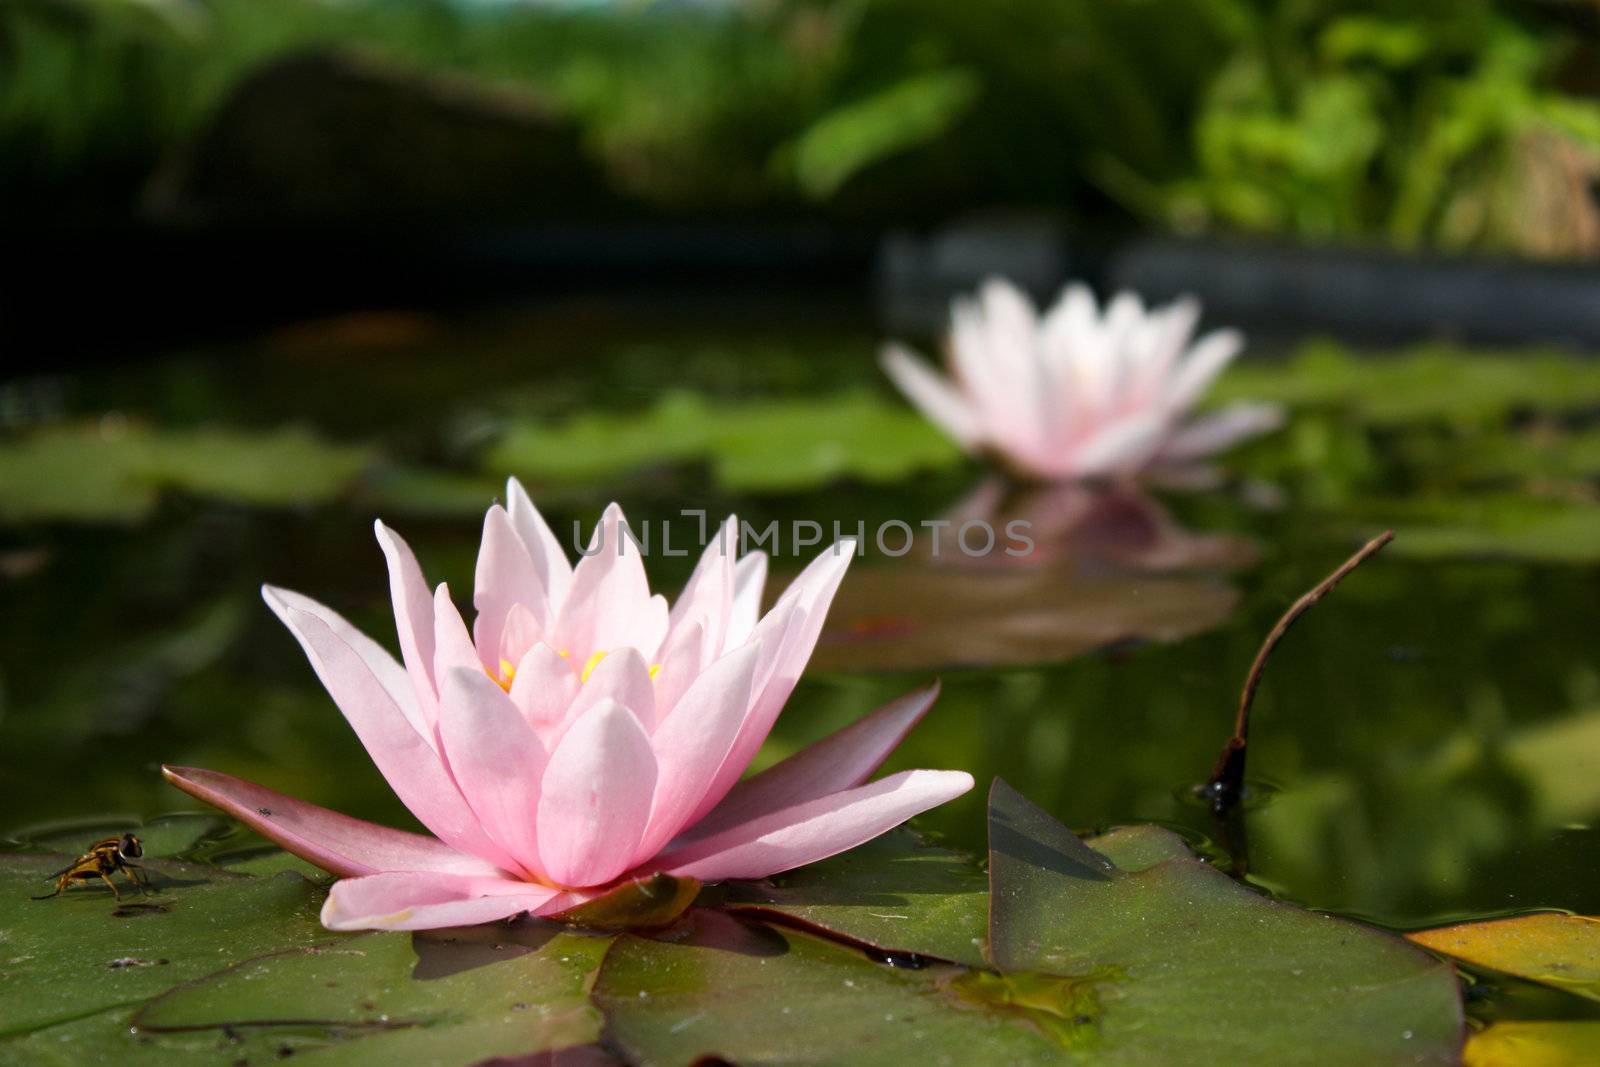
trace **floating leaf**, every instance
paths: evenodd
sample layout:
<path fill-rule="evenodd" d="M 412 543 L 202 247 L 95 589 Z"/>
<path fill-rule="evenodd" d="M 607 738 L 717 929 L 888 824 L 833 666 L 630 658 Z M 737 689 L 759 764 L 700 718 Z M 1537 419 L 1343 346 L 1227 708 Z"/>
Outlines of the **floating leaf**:
<path fill-rule="evenodd" d="M 1471 1036 L 1467 1043 L 1463 1059 L 1464 1067 L 1586 1067 L 1600 1062 L 1600 1022 L 1584 1021 L 1504 1021 L 1495 1023 Z"/>
<path fill-rule="evenodd" d="M 1098 1004 L 1096 1053 L 1113 1062 L 1324 1063 L 1331 1048 L 1349 1063 L 1454 1063 L 1463 1039 L 1459 995 L 1452 969 L 1381 932 L 1267 900 L 1200 861 L 1174 858 L 1137 871 L 1123 870 L 998 780 L 990 806 L 991 958 L 1002 971 L 1038 971 L 1093 983 Z"/>
<path fill-rule="evenodd" d="M 606 1018 L 607 1040 L 640 1067 L 687 1065 L 712 1057 L 736 1063 L 916 1063 L 932 1057 L 950 1063 L 1048 1064 L 1062 1062 L 1061 1040 L 1034 1025 L 1024 1013 L 972 993 L 973 971 L 940 963 L 914 969 L 874 963 L 857 950 L 796 931 L 743 923 L 733 917 L 697 909 L 689 913 L 688 928 L 669 939 L 653 940 L 626 934 L 618 937 L 596 977 L 593 996 Z"/>
<path fill-rule="evenodd" d="M 816 487 L 847 476 L 875 482 L 890 482 L 920 469 L 947 466 L 960 460 L 960 451 L 911 410 L 890 404 L 873 393 L 861 391 L 823 398 L 755 401 L 717 406 L 692 393 L 668 393 L 644 413 L 629 415 L 602 413 L 584 415 L 557 427 L 518 423 L 484 456 L 488 468 L 555 482 L 592 481 L 663 463 L 709 460 L 719 484 L 730 490 L 795 490 Z"/>
<path fill-rule="evenodd" d="M 53 889 L 49 875 L 67 865 L 74 856 L 23 853 L 0 856 L 0 930 L 4 931 L 5 966 L 0 968 L 0 1036 L 58 1024 L 106 1009 L 135 1004 L 169 988 L 257 954 L 325 942 L 333 937 L 316 921 L 323 890 L 303 877 L 288 872 L 269 878 L 247 878 L 197 864 L 155 860 L 146 864 L 155 891 L 144 897 L 125 885 L 119 903 L 101 882 L 74 886 L 58 897 L 40 901 L 29 899 Z"/>
<path fill-rule="evenodd" d="M 341 1043 L 365 1062 L 468 1064 L 499 1056 L 519 1056 L 593 1042 L 599 1033 L 599 1017 L 586 998 L 586 985 L 606 946 L 605 940 L 563 932 L 554 924 L 535 922 L 423 934 L 379 933 L 341 939 L 332 945 L 287 951 L 252 959 L 178 988 L 140 1008 L 133 1021 L 142 1032 L 156 1035 L 201 1030 L 281 1029 L 327 1044 Z"/>
<path fill-rule="evenodd" d="M 728 902 L 730 908 L 820 929 L 894 956 L 919 956 L 983 967 L 988 903 L 987 876 L 972 857 L 930 844 L 910 829 L 899 829 L 833 858 L 762 883 L 736 886 Z"/>
<path fill-rule="evenodd" d="M 1219 381 L 1213 395 L 1218 402 L 1241 399 L 1282 402 L 1297 407 L 1339 407 L 1374 425 L 1401 426 L 1433 419 L 1479 425 L 1499 421 L 1518 410 L 1573 411 L 1600 404 L 1600 364 L 1557 352 L 1488 354 L 1432 344 L 1379 359 L 1354 355 L 1334 343 L 1311 344 L 1285 365 L 1237 365 Z"/>
<path fill-rule="evenodd" d="M 1463 924 L 1410 933 L 1409 940 L 1467 963 L 1546 984 L 1594 999 L 1600 999 L 1600 919 L 1556 913 L 1542 913 L 1507 919 Z"/>
<path fill-rule="evenodd" d="M 1229 587 L 1208 579 L 1077 575 L 1062 571 L 984 572 L 903 564 L 854 571 L 838 592 L 813 663 L 822 670 L 922 670 L 953 667 L 1021 665 L 1063 660 L 1131 640 L 1175 641 L 1218 626 L 1231 614 L 1239 598 Z"/>
<path fill-rule="evenodd" d="M 1362 510 L 1392 524 L 1398 532 L 1392 553 L 1419 559 L 1454 557 L 1506 558 L 1561 563 L 1587 563 L 1600 561 L 1600 505 L 1586 499 L 1550 499 L 1504 493 L 1454 496 L 1418 501 L 1369 501 Z"/>
<path fill-rule="evenodd" d="M 264 433 L 227 430 L 158 431 L 117 421 L 92 425 L 55 427 L 0 446 L 0 514 L 12 521 L 64 520 L 86 522 L 139 520 L 153 510 L 164 490 L 175 490 L 258 506 L 298 506 L 326 500 L 344 489 L 374 458 L 370 448 L 330 444 L 304 428 L 292 427 Z"/>

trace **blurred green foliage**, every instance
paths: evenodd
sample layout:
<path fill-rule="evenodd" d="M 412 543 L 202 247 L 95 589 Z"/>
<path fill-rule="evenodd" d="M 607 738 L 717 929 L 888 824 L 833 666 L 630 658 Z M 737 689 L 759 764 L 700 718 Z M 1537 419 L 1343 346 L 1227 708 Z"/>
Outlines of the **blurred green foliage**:
<path fill-rule="evenodd" d="M 150 179 L 244 75 L 280 53 L 321 45 L 381 52 L 420 70 L 447 69 L 536 91 L 571 114 L 616 192 L 655 209 L 787 212 L 814 209 L 884 221 L 928 219 L 966 208 L 1006 205 L 1060 209 L 1098 220 L 1107 209 L 1184 232 L 1245 231 L 1313 239 L 1379 239 L 1403 245 L 1504 248 L 1553 255 L 1590 253 L 1596 208 L 1571 192 L 1600 177 L 1600 103 L 1585 93 L 1599 19 L 1582 5 L 1505 0 L 1250 0 L 784 0 L 710 8 L 671 4 L 454 6 L 435 0 L 10 0 L 0 11 L 0 191 L 11 209 L 114 213 L 134 210 Z M 557 209 L 530 190 L 530 211 Z"/>

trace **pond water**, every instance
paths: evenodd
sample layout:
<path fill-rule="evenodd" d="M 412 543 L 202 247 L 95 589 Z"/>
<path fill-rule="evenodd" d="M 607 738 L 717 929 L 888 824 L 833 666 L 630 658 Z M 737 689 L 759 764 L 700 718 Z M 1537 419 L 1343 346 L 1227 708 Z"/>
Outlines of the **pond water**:
<path fill-rule="evenodd" d="M 247 342 L 11 383 L 0 390 L 0 416 L 19 434 L 56 434 L 56 450 L 0 459 L 0 666 L 3 670 L 0 761 L 6 827 L 25 837 L 46 827 L 194 808 L 159 779 L 162 761 L 221 769 L 359 816 L 412 825 L 256 591 L 268 581 L 323 599 L 393 647 L 385 573 L 369 524 L 379 514 L 409 538 L 429 575 L 467 599 L 481 511 L 505 473 L 519 473 L 559 531 L 617 498 L 634 520 L 673 520 L 676 545 L 698 532 L 679 510 L 868 527 L 946 516 L 983 487 L 984 471 L 927 441 L 891 440 L 903 408 L 880 381 L 873 356 L 880 336 L 867 308 L 831 305 L 728 309 L 640 304 L 491 312 L 462 321 L 386 313 L 310 325 Z M 1229 730 L 1240 683 L 1262 637 L 1285 607 L 1383 525 L 1398 524 L 1401 538 L 1299 622 L 1272 660 L 1256 706 L 1246 818 L 1248 878 L 1285 899 L 1403 929 L 1547 906 L 1600 914 L 1600 648 L 1594 637 L 1600 578 L 1589 499 L 1499 468 L 1478 501 L 1569 507 L 1544 551 L 1453 544 L 1438 520 L 1413 536 L 1426 506 L 1453 507 L 1466 483 L 1454 459 L 1492 452 L 1448 410 L 1439 421 L 1295 411 L 1288 430 L 1226 458 L 1219 487 L 1156 490 L 1151 499 L 1010 501 L 989 513 L 1059 520 L 1074 531 L 1048 562 L 940 569 L 872 552 L 851 573 L 885 605 L 854 602 L 786 710 L 761 760 L 766 763 L 939 673 L 945 694 L 890 766 L 967 768 L 984 784 L 996 774 L 1079 830 L 1152 820 L 1178 829 L 1219 862 L 1239 864 L 1189 787 L 1204 779 Z M 920 820 L 958 845 L 982 849 L 982 789 Z M 1547 419 L 1525 410 L 1471 414 L 1502 440 L 1536 426 L 1583 436 L 1585 412 Z M 848 424 L 770 403 L 845 394 L 872 408 Z M 909 660 L 893 638 L 919 594 L 942 618 Z M 1020 619 L 1019 636 L 964 655 L 960 633 Z M 693 559 L 652 558 L 652 582 L 674 595 Z M 1265 359 L 1237 384 L 1290 381 L 1304 365 Z M 766 426 L 770 468 L 724 454 Z M 542 464 L 569 453 L 586 463 L 587 481 L 558 480 Z M 700 426 L 744 411 L 751 423 L 708 444 Z M 304 427 L 263 459 L 239 442 Z"/>

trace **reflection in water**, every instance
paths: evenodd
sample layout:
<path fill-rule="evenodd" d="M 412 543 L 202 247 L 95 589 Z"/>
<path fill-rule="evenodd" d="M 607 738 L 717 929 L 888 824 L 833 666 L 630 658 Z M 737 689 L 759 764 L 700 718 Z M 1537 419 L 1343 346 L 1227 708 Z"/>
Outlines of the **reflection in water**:
<path fill-rule="evenodd" d="M 1600 570 L 1503 562 L 1424 563 L 1378 558 L 1278 650 L 1257 702 L 1250 771 L 1278 790 L 1248 809 L 1251 880 L 1301 902 L 1408 926 L 1549 904 L 1600 914 L 1600 664 L 1592 636 Z M 1040 665 L 1025 643 L 1012 658 L 945 674 L 944 697 L 887 769 L 959 765 L 984 780 L 996 775 L 1078 830 L 1154 819 L 1218 843 L 1206 809 L 1177 798 L 1175 786 L 1203 779 L 1230 727 L 1243 672 L 1281 609 L 1351 551 L 1324 513 L 1302 510 L 1308 483 L 1351 466 L 1338 435 L 1284 472 L 1287 507 L 1268 516 L 1223 493 L 1174 494 L 1160 503 L 1124 488 L 1015 491 L 960 470 L 871 488 L 844 481 L 816 493 L 727 497 L 693 469 L 661 471 L 573 494 L 551 521 L 589 523 L 613 494 L 643 520 L 675 519 L 684 502 L 756 520 L 914 522 L 969 492 L 957 514 L 1030 517 L 1038 554 L 1027 561 L 940 559 L 952 586 L 872 576 L 932 566 L 929 559 L 859 560 L 840 596 L 864 598 L 854 618 L 869 624 L 925 604 L 949 649 L 970 649 L 997 618 L 1029 615 L 1086 620 L 1164 619 L 1177 639 Z M 112 814 L 119 828 L 187 803 L 159 780 L 160 760 L 214 766 L 376 822 L 411 825 L 293 645 L 256 598 L 260 583 L 290 579 L 320 589 L 352 622 L 392 644 L 387 597 L 369 531 L 373 508 L 358 495 L 297 512 L 173 498 L 138 525 L 0 527 L 0 778 L 7 786 L 3 832 L 23 825 Z M 330 442 L 380 439 L 392 455 L 460 457 L 459 426 L 489 425 L 506 404 L 542 416 L 602 407 L 645 408 L 668 386 L 727 396 L 878 386 L 871 328 L 855 338 L 776 327 L 727 331 L 710 341 L 650 323 L 648 352 L 594 315 L 538 336 L 529 330 L 386 353 L 383 375 L 361 360 L 318 359 L 319 389 L 306 391 L 304 353 L 242 349 L 107 371 L 74 384 L 63 419 L 87 419 L 115 406 L 153 425 L 280 426 L 298 415 Z M 905 675 L 817 671 L 797 690 L 761 757 L 768 763 L 928 678 L 932 663 L 903 663 Z M 477 521 L 443 511 L 418 526 L 417 547 L 458 589 L 471 580 Z M 923 822 L 973 851 L 984 844 L 982 800 L 975 794 Z M 1380 465 L 1365 457 L 1363 491 L 1416 492 L 1427 473 L 1379 487 Z M 1236 571 L 1231 590 L 1213 578 L 1155 572 L 1238 569 L 1260 545 L 1260 566 Z M 686 577 L 691 561 L 658 560 L 665 589 Z M 96 836 L 75 821 L 57 848 L 76 851 Z M 508 397 L 502 382 L 536 379 L 539 389 Z"/>
<path fill-rule="evenodd" d="M 1016 553 L 999 550 L 975 557 L 949 547 L 939 553 L 940 562 L 978 566 L 1062 566 L 1086 572 L 1111 568 L 1140 572 L 1237 569 L 1253 563 L 1258 555 L 1250 540 L 1235 535 L 1194 533 L 1179 524 L 1161 503 L 1135 483 L 1014 484 L 991 474 L 943 517 L 957 530 L 969 522 L 982 522 L 999 531 L 1021 522 L 1032 549 Z"/>

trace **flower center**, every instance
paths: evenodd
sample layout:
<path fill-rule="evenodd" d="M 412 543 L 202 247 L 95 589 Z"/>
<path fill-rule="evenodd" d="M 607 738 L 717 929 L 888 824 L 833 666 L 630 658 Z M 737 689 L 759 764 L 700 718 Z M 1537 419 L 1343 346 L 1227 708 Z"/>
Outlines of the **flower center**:
<path fill-rule="evenodd" d="M 517 671 L 516 665 L 508 659 L 502 657 L 498 664 L 498 676 L 490 675 L 502 689 L 509 693 L 513 685 Z M 580 671 L 580 685 L 587 682 L 596 669 L 608 654 L 607 650 L 593 652 Z M 649 676 L 653 681 L 662 669 L 660 662 L 649 666 Z M 569 650 L 560 650 L 557 654 L 566 659 L 572 658 Z"/>

